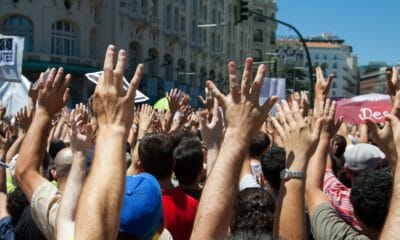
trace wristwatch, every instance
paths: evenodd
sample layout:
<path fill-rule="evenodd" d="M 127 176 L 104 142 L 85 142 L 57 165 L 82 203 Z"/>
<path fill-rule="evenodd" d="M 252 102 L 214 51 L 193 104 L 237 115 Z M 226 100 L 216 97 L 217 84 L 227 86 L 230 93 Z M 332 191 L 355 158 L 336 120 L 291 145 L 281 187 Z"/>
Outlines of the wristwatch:
<path fill-rule="evenodd" d="M 303 172 L 298 172 L 290 171 L 290 170 L 286 168 L 284 169 L 280 172 L 280 178 L 283 180 L 288 180 L 292 178 L 305 178 L 306 176 L 307 175 Z"/>

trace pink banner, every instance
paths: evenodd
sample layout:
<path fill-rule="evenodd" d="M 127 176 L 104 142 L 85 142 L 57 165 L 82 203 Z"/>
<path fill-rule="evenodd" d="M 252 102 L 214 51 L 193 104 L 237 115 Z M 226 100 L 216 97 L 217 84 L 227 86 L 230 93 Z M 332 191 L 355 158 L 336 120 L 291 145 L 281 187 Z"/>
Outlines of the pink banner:
<path fill-rule="evenodd" d="M 347 100 L 345 104 L 341 104 L 339 100 L 336 111 L 336 119 L 341 116 L 343 116 L 344 122 L 358 124 L 363 123 L 364 118 L 370 118 L 374 119 L 378 123 L 385 122 L 384 117 L 385 115 L 390 113 L 392 107 L 390 100 L 386 100 L 382 101 L 374 101 L 352 102 Z"/>

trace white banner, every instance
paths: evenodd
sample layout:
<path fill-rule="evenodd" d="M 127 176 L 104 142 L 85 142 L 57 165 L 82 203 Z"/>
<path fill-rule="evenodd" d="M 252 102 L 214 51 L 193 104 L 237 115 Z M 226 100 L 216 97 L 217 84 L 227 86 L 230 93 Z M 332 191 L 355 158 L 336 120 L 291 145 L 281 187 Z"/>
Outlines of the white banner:
<path fill-rule="evenodd" d="M 86 78 L 92 82 L 97 85 L 98 84 L 98 80 L 103 71 L 97 71 L 99 72 L 87 73 L 85 74 Z M 136 90 L 135 99 L 135 103 L 139 103 L 148 101 L 150 99 L 138 90 Z M 123 79 L 123 86 L 125 90 L 127 90 L 130 84 L 129 83 L 125 77 Z"/>
<path fill-rule="evenodd" d="M 24 45 L 24 37 L 1 35 L 0 33 L 0 80 L 4 81 L 19 82 L 21 81 L 22 73 L 22 65 Z"/>

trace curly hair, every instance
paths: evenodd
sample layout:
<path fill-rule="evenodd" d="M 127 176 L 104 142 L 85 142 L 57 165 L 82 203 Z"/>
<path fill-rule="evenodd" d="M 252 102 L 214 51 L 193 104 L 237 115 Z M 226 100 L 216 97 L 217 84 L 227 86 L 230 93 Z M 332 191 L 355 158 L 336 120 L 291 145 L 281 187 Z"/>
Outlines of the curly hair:
<path fill-rule="evenodd" d="M 365 225 L 369 228 L 380 230 L 382 229 L 387 215 L 392 191 L 393 178 L 388 168 L 384 168 L 377 170 L 371 170 L 363 173 L 357 176 L 353 185 L 351 193 L 350 200 L 353 206 L 356 217 Z"/>
<path fill-rule="evenodd" d="M 274 198 L 271 193 L 261 188 L 248 188 L 239 192 L 234 205 L 234 215 L 230 225 L 230 227 L 232 234 L 236 234 L 242 232 L 249 232 L 257 234 L 271 234 L 273 230 L 274 216 L 276 207 L 276 203 Z"/>
<path fill-rule="evenodd" d="M 270 144 L 270 140 L 266 134 L 260 131 L 252 137 L 250 141 L 249 152 L 249 156 L 252 157 L 259 157 L 263 154 Z"/>

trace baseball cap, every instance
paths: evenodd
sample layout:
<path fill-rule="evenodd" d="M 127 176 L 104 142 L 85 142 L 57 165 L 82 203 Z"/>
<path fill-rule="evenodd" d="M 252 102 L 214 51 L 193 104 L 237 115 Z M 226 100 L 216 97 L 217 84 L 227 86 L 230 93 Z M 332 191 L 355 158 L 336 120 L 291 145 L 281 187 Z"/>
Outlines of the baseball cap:
<path fill-rule="evenodd" d="M 363 171 L 368 170 L 375 169 L 382 161 L 385 157 L 385 154 L 377 147 L 373 145 L 364 143 L 359 143 L 347 149 L 344 153 L 345 162 L 345 166 L 350 170 L 356 173 L 359 173 Z"/>
<path fill-rule="evenodd" d="M 123 204 L 121 211 L 120 224 L 120 232 L 126 234 L 133 236 L 139 239 L 151 239 L 152 237 L 158 230 L 163 223 L 162 198 L 161 193 L 161 189 L 158 182 L 151 174 L 145 173 L 141 173 L 136 175 L 126 177 L 126 183 Z"/>

